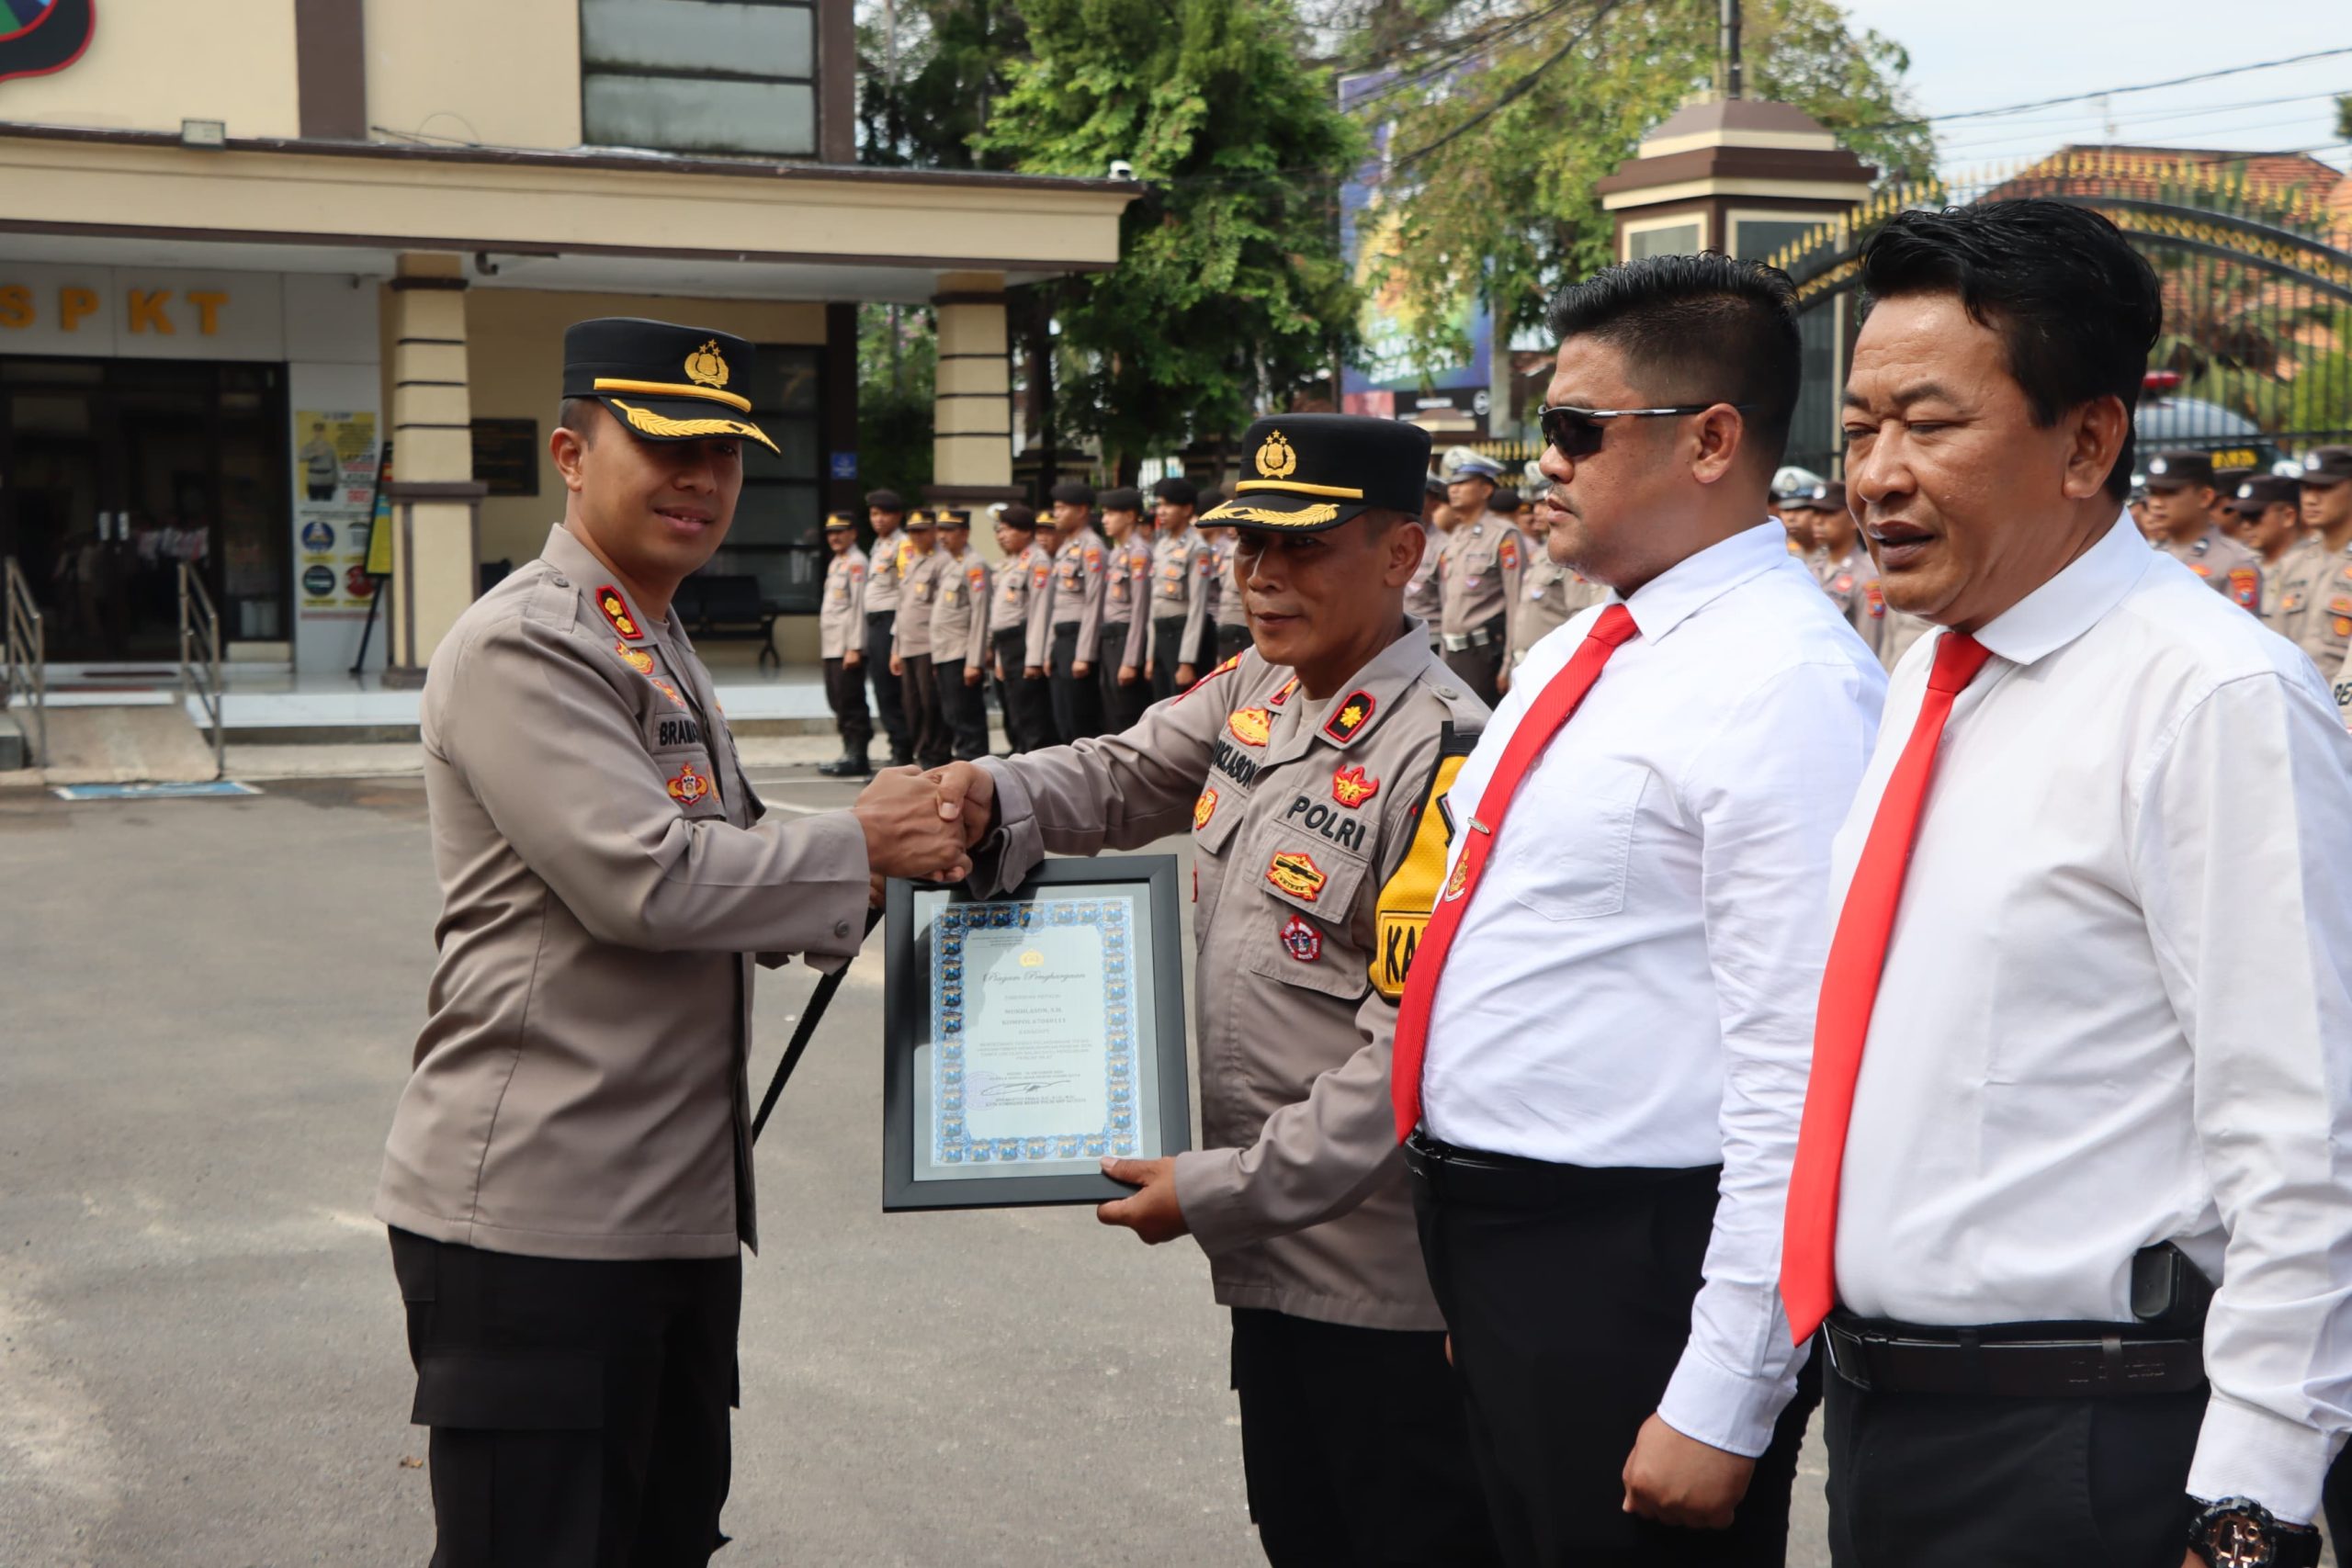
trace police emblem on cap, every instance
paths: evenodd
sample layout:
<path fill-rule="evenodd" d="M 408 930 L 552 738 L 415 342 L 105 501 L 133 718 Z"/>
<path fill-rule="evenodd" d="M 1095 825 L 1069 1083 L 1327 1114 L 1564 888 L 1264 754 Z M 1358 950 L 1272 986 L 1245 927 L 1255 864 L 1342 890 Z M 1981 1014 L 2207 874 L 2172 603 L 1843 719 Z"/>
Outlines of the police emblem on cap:
<path fill-rule="evenodd" d="M 1292 414 L 1256 421 L 1242 435 L 1241 449 L 1250 454 L 1255 476 L 1237 483 L 1234 495 L 1202 515 L 1201 522 L 1260 528 L 1310 532 L 1338 526 L 1374 508 L 1419 515 L 1430 449 L 1429 433 L 1406 422 L 1345 414 Z"/>
<path fill-rule="evenodd" d="M 640 318 L 602 318 L 574 323 L 565 333 L 564 399 L 594 399 L 640 439 L 657 442 L 700 440 L 750 440 L 777 451 L 775 443 L 751 419 L 752 400 L 725 388 L 754 357 L 751 343 L 729 334 Z"/>
<path fill-rule="evenodd" d="M 2152 475 L 2161 475 L 2168 471 L 2168 460 L 2162 457 L 2155 457 L 2149 461 L 2147 471 Z"/>
<path fill-rule="evenodd" d="M 686 375 L 695 383 L 716 388 L 725 388 L 729 378 L 729 369 L 715 338 L 707 341 L 685 360 L 684 367 Z"/>
<path fill-rule="evenodd" d="M 1278 429 L 1258 449 L 1254 458 L 1261 477 L 1278 479 L 1288 478 L 1296 469 L 1296 454 Z"/>
<path fill-rule="evenodd" d="M 2236 493 L 2236 498 L 2242 500 L 2252 498 L 2254 487 L 2249 481 L 2239 485 Z"/>

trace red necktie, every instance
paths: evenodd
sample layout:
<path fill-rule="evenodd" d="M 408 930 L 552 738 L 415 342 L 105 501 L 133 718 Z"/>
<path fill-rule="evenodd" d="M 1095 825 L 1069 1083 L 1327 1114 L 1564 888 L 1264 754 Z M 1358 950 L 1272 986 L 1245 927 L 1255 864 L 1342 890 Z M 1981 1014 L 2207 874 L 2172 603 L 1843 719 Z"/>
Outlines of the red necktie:
<path fill-rule="evenodd" d="M 1394 1043 L 1392 1089 L 1397 1139 L 1402 1142 L 1419 1122 L 1421 1077 L 1430 1011 L 1447 952 L 1472 899 L 1493 841 L 1523 776 L 1585 698 L 1614 649 L 1637 635 L 1635 622 L 1623 604 L 1606 606 L 1576 654 L 1531 705 L 1513 733 L 1469 823 L 1470 836 L 1411 959 Z"/>
<path fill-rule="evenodd" d="M 1957 696 L 1981 671 L 1989 651 L 1968 636 L 1946 631 L 1938 643 L 1920 714 L 1882 796 L 1838 920 L 1822 980 L 1808 1090 L 1785 1210 L 1781 1293 L 1794 1340 L 1801 1345 L 1817 1328 L 1834 1305 L 1836 1221 L 1844 1149 L 1859 1072 L 1894 918 L 1939 743 Z"/>

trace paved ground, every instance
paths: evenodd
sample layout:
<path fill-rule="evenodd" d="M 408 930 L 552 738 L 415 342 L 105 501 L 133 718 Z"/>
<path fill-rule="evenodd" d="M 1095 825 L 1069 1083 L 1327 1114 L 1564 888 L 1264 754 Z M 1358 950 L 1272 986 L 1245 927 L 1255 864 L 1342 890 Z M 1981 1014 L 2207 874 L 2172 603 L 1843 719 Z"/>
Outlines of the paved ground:
<path fill-rule="evenodd" d="M 406 1424 L 407 1371 L 381 1228 L 367 1215 L 381 1141 L 422 1008 L 435 908 L 418 780 L 278 782 L 260 799 L 69 806 L 31 791 L 0 791 L 0 1563 L 11 1568 L 422 1564 L 429 1537 L 421 1434 Z M 1224 1382 L 1224 1329 L 1190 1244 L 1148 1250 L 1077 1210 L 886 1217 L 878 1212 L 878 957 L 859 962 L 770 1130 L 759 1161 L 766 1248 L 749 1267 L 730 1561 L 739 1566 L 1071 1562 L 1231 1568 L 1260 1562 L 1241 1504 L 1237 1420 Z M 763 981 L 755 1076 L 764 1078 L 807 987 L 794 970 Z M 793 767 L 760 776 L 770 800 L 809 808 L 844 803 L 852 792 Z M 1793 1564 L 1820 1566 L 1818 1468 L 1807 1467 Z"/>

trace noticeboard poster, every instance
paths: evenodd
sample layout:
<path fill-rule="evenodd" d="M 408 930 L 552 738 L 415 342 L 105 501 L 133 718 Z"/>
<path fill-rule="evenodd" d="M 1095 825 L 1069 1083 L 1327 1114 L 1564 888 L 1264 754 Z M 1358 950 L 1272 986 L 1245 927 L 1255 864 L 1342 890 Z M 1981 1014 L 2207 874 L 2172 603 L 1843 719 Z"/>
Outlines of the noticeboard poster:
<path fill-rule="evenodd" d="M 295 574 L 298 614 L 302 619 L 355 619 L 365 615 L 375 589 L 368 569 L 368 545 L 378 490 L 378 415 L 374 410 L 304 410 L 295 412 L 294 489 L 298 553 Z"/>

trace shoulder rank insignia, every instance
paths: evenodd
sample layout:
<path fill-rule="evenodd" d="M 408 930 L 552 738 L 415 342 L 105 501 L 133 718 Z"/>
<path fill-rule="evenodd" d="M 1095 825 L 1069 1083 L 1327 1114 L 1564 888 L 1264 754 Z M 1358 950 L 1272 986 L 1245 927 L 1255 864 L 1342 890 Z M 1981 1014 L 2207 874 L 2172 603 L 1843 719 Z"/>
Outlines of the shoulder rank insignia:
<path fill-rule="evenodd" d="M 614 650 L 622 660 L 640 674 L 650 677 L 655 668 L 655 660 L 652 654 L 647 650 L 629 648 L 626 642 L 616 642 Z"/>
<path fill-rule="evenodd" d="M 1375 699 L 1367 690 L 1353 691 L 1339 704 L 1321 728 L 1327 737 L 1343 746 L 1350 742 L 1367 724 L 1375 708 Z"/>
<path fill-rule="evenodd" d="M 1377 794 L 1381 786 L 1378 780 L 1368 777 L 1363 766 L 1351 766 L 1335 771 L 1331 782 L 1331 792 L 1335 800 L 1344 807 L 1355 808 Z"/>
<path fill-rule="evenodd" d="M 1294 675 L 1268 698 L 1269 706 L 1279 707 L 1283 705 L 1299 684 L 1298 678 Z"/>
<path fill-rule="evenodd" d="M 2249 568 L 2236 568 L 2228 572 L 2229 588 L 2232 595 L 2242 607 L 2252 609 L 2257 605 L 2259 595 L 2259 576 L 2256 570 Z"/>
<path fill-rule="evenodd" d="M 1270 738 L 1272 716 L 1265 707 L 1253 707 L 1236 710 L 1228 716 L 1227 728 L 1232 736 L 1247 746 L 1263 747 Z"/>
<path fill-rule="evenodd" d="M 1880 583 L 1873 581 L 1866 587 L 1865 593 L 1867 612 L 1872 619 L 1883 618 L 1886 610 L 1883 589 Z"/>
<path fill-rule="evenodd" d="M 1281 929 L 1279 935 L 1283 945 L 1293 959 L 1305 963 L 1317 961 L 1321 954 L 1323 939 L 1319 931 L 1301 916 L 1294 913 Z"/>
<path fill-rule="evenodd" d="M 2191 570 L 2201 579 L 2210 579 L 2211 575 L 2211 570 L 2200 561 L 2193 561 L 2187 563 Z M 2199 547 L 2200 554 L 2202 549 L 2202 542 L 2200 541 Z"/>
<path fill-rule="evenodd" d="M 1229 672 L 1238 666 L 1240 655 L 1237 653 L 1217 665 L 1195 680 L 1193 685 L 1178 694 L 1178 701 L 1204 686 L 1214 678 Z"/>
<path fill-rule="evenodd" d="M 1516 570 L 1518 566 L 1518 554 L 1515 536 L 1507 533 L 1500 543 L 1499 553 L 1501 564 L 1505 570 Z"/>
<path fill-rule="evenodd" d="M 1266 881 L 1283 892 L 1309 902 L 1317 901 L 1329 878 L 1306 852 L 1278 852 L 1272 857 L 1266 874 Z"/>
<path fill-rule="evenodd" d="M 601 611 L 618 636 L 631 642 L 642 640 L 644 633 L 630 613 L 627 602 L 616 588 L 611 585 L 605 585 L 596 590 L 596 601 Z"/>
<path fill-rule="evenodd" d="M 673 799 L 685 806 L 693 806 L 709 793 L 709 780 L 696 771 L 689 761 L 667 784 L 667 792 Z"/>
<path fill-rule="evenodd" d="M 1204 789 L 1197 798 L 1193 812 L 1193 820 L 1196 831 L 1205 828 L 1213 815 L 1218 801 L 1218 793 L 1215 788 Z"/>

